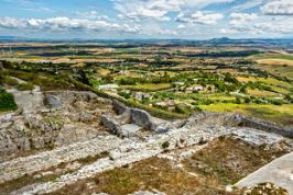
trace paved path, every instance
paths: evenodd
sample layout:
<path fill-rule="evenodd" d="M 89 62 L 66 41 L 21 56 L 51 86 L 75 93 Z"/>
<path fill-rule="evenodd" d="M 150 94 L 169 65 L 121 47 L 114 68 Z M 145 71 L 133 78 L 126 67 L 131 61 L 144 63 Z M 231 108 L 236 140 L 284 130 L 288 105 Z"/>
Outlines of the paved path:
<path fill-rule="evenodd" d="M 256 171 L 252 173 L 243 179 L 241 180 L 236 184 L 234 185 L 241 187 L 249 187 L 258 184 L 258 183 L 269 182 L 273 183 L 285 189 L 287 189 L 290 195 L 293 195 L 293 152 L 290 153 L 285 155 L 275 160 Z"/>

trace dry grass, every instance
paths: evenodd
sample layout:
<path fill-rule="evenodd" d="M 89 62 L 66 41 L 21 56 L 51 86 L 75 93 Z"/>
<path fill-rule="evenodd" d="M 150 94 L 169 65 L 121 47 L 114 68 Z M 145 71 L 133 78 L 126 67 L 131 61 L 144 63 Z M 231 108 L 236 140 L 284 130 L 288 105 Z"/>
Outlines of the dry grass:
<path fill-rule="evenodd" d="M 253 82 L 257 81 L 258 80 L 254 77 L 249 77 L 251 76 L 247 77 L 239 76 L 236 78 L 239 82 L 243 82 L 246 83 L 250 81 Z"/>
<path fill-rule="evenodd" d="M 280 95 L 278 94 L 273 92 L 267 91 L 262 91 L 255 89 L 248 89 L 247 92 L 248 94 L 253 96 L 260 97 L 275 97 Z"/>
<path fill-rule="evenodd" d="M 293 60 L 285 59 L 261 59 L 257 60 L 257 63 L 262 64 L 269 65 L 282 66 L 284 65 L 293 66 Z"/>
<path fill-rule="evenodd" d="M 259 147 L 253 146 L 245 142 L 231 138 L 227 137 L 223 137 L 215 140 L 207 145 L 209 146 L 198 152 L 189 159 L 184 162 L 185 168 L 189 171 L 201 174 L 204 178 L 211 180 L 218 181 L 218 185 L 232 184 L 238 181 L 245 176 L 271 161 L 277 157 L 285 153 L 284 151 L 271 150 L 267 150 L 263 147 Z"/>
<path fill-rule="evenodd" d="M 272 105 L 266 104 L 267 105 L 255 104 L 242 104 L 222 103 L 217 103 L 219 104 L 202 105 L 198 106 L 203 110 L 213 112 L 230 112 L 243 114 L 245 115 L 259 118 L 272 121 L 277 123 L 281 125 L 292 125 L 293 123 L 293 104 L 276 105 Z"/>
<path fill-rule="evenodd" d="M 224 191 L 216 186 L 211 186 L 207 187 L 206 184 L 201 184 L 198 178 L 190 175 L 180 169 L 177 169 L 172 166 L 170 161 L 164 159 L 152 158 L 151 159 L 145 160 L 126 167 L 121 168 L 106 172 L 86 181 L 82 181 L 77 184 L 64 188 L 58 192 L 54 192 L 54 195 L 63 194 L 63 195 L 68 194 L 76 195 L 96 193 L 102 192 L 111 194 L 112 195 L 125 195 L 140 190 L 148 190 L 150 191 L 154 189 L 170 194 L 187 194 L 185 193 L 194 194 L 225 194 Z"/>
<path fill-rule="evenodd" d="M 254 147 L 244 142 L 230 138 L 221 138 L 213 141 L 204 149 L 196 153 L 193 157 L 182 162 L 184 167 L 183 169 L 176 166 L 170 160 L 162 159 L 156 157 L 135 163 L 131 165 L 105 172 L 94 177 L 66 187 L 51 194 L 58 195 L 65 195 L 69 194 L 76 195 L 81 195 L 104 192 L 113 195 L 124 195 L 141 190 L 147 190 L 151 191 L 155 189 L 170 195 L 191 194 L 207 195 L 222 194 L 241 194 L 238 189 L 231 193 L 226 193 L 225 188 L 226 184 L 234 182 L 254 171 L 265 164 L 284 153 L 283 151 L 274 151 L 266 150 L 262 147 Z"/>
<path fill-rule="evenodd" d="M 169 89 L 173 86 L 169 83 L 160 83 L 156 84 L 148 83 L 146 84 L 129 85 L 122 86 L 125 88 L 133 91 L 138 91 L 149 92 L 165 90 Z"/>

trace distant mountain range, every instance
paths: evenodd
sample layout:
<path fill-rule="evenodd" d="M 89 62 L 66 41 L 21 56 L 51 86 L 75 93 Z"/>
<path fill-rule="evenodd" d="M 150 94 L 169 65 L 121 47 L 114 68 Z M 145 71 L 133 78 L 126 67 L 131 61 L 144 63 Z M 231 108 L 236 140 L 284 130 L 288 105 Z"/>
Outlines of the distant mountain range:
<path fill-rule="evenodd" d="M 65 40 L 60 39 L 56 40 L 50 39 L 42 39 L 30 38 L 14 36 L 0 36 L 0 42 L 47 42 L 73 44 L 85 43 L 103 45 L 133 45 L 131 46 L 138 45 L 136 46 L 143 45 L 153 45 L 176 46 L 176 45 L 183 46 L 223 46 L 234 45 L 247 46 L 270 47 L 280 47 L 293 48 L 293 38 L 291 39 L 282 38 L 278 39 L 266 39 L 252 38 L 236 39 L 232 39 L 225 37 L 221 38 L 217 38 L 206 40 L 197 40 L 175 39 L 134 39 L 114 40 L 84 39 L 63 39 Z"/>

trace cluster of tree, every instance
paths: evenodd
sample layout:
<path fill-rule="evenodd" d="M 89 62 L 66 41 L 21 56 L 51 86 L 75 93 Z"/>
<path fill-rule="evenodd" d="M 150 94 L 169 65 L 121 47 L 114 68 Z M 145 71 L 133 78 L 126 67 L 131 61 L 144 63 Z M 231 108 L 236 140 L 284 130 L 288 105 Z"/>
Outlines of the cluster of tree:
<path fill-rule="evenodd" d="M 198 53 L 182 53 L 181 55 L 188 57 L 211 57 L 209 58 L 218 57 L 246 57 L 252 55 L 260 54 L 261 52 L 257 50 L 244 50 L 240 51 L 209 51 Z"/>
<path fill-rule="evenodd" d="M 12 94 L 8 93 L 0 86 L 0 111 L 8 111 L 17 109 L 17 106 L 14 100 L 14 98 Z"/>
<path fill-rule="evenodd" d="M 134 85 L 140 83 L 156 83 L 154 84 L 163 83 L 170 83 L 175 79 L 171 77 L 166 73 L 165 74 L 161 76 L 143 77 L 123 77 L 117 80 L 117 82 L 121 85 Z M 110 77 L 110 74 L 109 76 L 106 77 Z M 113 78 L 112 79 L 113 81 Z"/>

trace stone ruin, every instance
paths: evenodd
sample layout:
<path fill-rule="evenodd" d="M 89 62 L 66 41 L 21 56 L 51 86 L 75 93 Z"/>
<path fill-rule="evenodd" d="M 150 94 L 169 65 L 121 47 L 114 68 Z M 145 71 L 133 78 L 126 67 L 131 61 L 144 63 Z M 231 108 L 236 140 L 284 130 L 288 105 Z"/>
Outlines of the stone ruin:
<path fill-rule="evenodd" d="M 113 109 L 116 111 L 117 115 L 112 115 L 106 114 L 102 115 L 101 120 L 102 124 L 109 129 L 111 133 L 115 134 L 122 137 L 131 137 L 137 135 L 137 133 L 143 129 L 155 133 L 167 133 L 170 129 L 179 127 L 180 123 L 172 122 L 151 116 L 149 113 L 143 110 L 135 108 L 130 108 L 119 102 L 114 100 L 113 103 Z"/>
<path fill-rule="evenodd" d="M 151 116 L 149 113 L 143 110 L 135 108 L 130 108 L 119 102 L 115 100 L 112 103 L 114 109 L 117 115 L 113 115 L 105 114 L 101 116 L 101 121 L 104 126 L 109 129 L 111 133 L 115 134 L 122 137 L 129 137 L 137 135 L 137 133 L 143 129 L 147 130 L 154 133 L 165 133 L 174 128 L 178 128 L 183 125 L 187 126 L 204 125 L 217 125 L 237 127 L 248 127 L 282 135 L 286 137 L 293 138 L 293 129 L 289 127 L 281 127 L 273 123 L 258 119 L 237 114 L 229 113 L 209 113 L 205 112 L 197 113 L 192 116 L 186 120 L 172 122 Z"/>
<path fill-rule="evenodd" d="M 0 116 L 0 162 L 8 158 L 24 153 L 64 146 L 79 141 L 86 141 L 106 132 L 104 127 L 99 124 L 100 116 L 104 112 L 108 113 L 112 111 L 112 107 L 110 101 L 99 97 L 93 93 L 87 92 L 75 92 L 67 91 L 65 92 L 15 92 L 14 95 L 19 108 L 18 111 Z"/>
<path fill-rule="evenodd" d="M 282 127 L 266 122 L 233 114 L 198 113 L 185 120 L 168 121 L 154 117 L 144 110 L 134 108 L 130 108 L 119 102 L 101 98 L 90 92 L 78 92 L 67 91 L 63 92 L 15 92 L 16 102 L 22 109 L 12 113 L 5 114 L 0 117 L 0 194 L 2 191 L 1 186 L 15 182 L 22 182 L 23 178 L 29 176 L 34 179 L 10 190 L 8 194 L 40 194 L 53 193 L 66 186 L 110 170 L 153 157 L 162 155 L 168 151 L 181 153 L 184 148 L 184 153 L 190 153 L 190 147 L 202 147 L 202 144 L 222 136 L 231 136 L 256 146 L 265 145 L 269 147 L 280 147 L 284 141 L 292 137 L 292 129 Z M 41 179 L 50 174 L 54 176 L 54 180 L 47 181 Z M 140 136 L 142 132 L 147 132 L 141 140 Z M 18 152 L 30 152 L 24 154 Z"/>

